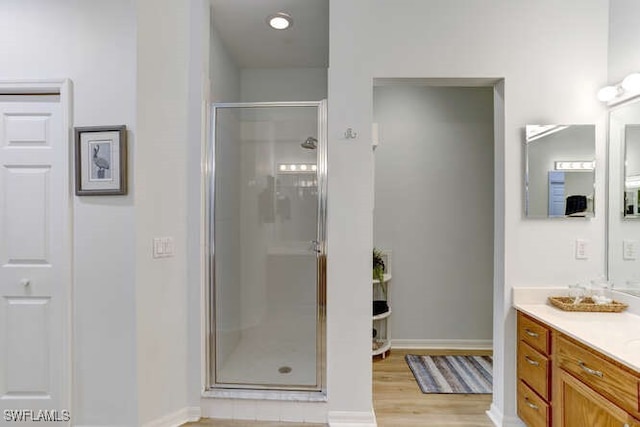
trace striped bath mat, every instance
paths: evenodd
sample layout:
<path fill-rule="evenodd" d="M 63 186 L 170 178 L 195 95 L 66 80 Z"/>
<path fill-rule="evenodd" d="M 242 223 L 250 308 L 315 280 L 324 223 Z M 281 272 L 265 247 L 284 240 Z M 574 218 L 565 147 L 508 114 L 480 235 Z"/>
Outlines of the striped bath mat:
<path fill-rule="evenodd" d="M 406 355 L 405 359 L 414 375 L 423 393 L 456 394 L 492 394 L 492 356 L 436 356 Z"/>

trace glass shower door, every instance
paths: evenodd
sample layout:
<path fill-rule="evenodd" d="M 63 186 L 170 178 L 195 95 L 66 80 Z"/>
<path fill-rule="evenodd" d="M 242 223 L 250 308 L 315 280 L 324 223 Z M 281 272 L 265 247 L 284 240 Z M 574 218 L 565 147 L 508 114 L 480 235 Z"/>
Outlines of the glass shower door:
<path fill-rule="evenodd" d="M 323 186 L 324 178 L 323 103 L 288 103 L 284 104 L 222 104 L 214 106 L 214 140 L 210 160 L 212 184 L 210 225 L 211 283 L 212 308 L 210 312 L 213 336 L 210 348 L 211 386 L 215 388 L 318 390 L 322 388 L 323 307 L 319 297 L 323 294 L 324 236 L 324 209 Z"/>

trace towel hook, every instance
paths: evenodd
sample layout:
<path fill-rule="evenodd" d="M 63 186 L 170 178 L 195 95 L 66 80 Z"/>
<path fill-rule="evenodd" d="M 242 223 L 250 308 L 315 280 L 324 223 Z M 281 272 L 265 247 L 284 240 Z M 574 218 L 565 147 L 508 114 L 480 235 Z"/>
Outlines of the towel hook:
<path fill-rule="evenodd" d="M 345 139 L 356 139 L 357 137 L 357 133 L 352 130 L 354 129 L 350 128 L 347 128 L 344 134 Z"/>

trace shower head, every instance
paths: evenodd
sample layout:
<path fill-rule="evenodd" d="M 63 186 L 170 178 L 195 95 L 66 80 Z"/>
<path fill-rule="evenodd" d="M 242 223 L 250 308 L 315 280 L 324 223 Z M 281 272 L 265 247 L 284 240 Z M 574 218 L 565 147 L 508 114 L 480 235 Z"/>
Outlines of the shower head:
<path fill-rule="evenodd" d="M 301 142 L 301 147 L 305 148 L 306 149 L 316 149 L 318 140 L 316 138 L 309 136 L 302 144 Z"/>

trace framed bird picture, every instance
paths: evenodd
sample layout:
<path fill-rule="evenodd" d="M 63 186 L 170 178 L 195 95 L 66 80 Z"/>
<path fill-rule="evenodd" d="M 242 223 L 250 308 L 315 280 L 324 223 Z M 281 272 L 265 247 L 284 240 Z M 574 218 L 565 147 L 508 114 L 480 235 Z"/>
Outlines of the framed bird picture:
<path fill-rule="evenodd" d="M 121 126 L 81 127 L 75 128 L 75 161 L 76 195 L 82 196 L 97 195 L 127 195 L 127 149 L 126 126 Z"/>

